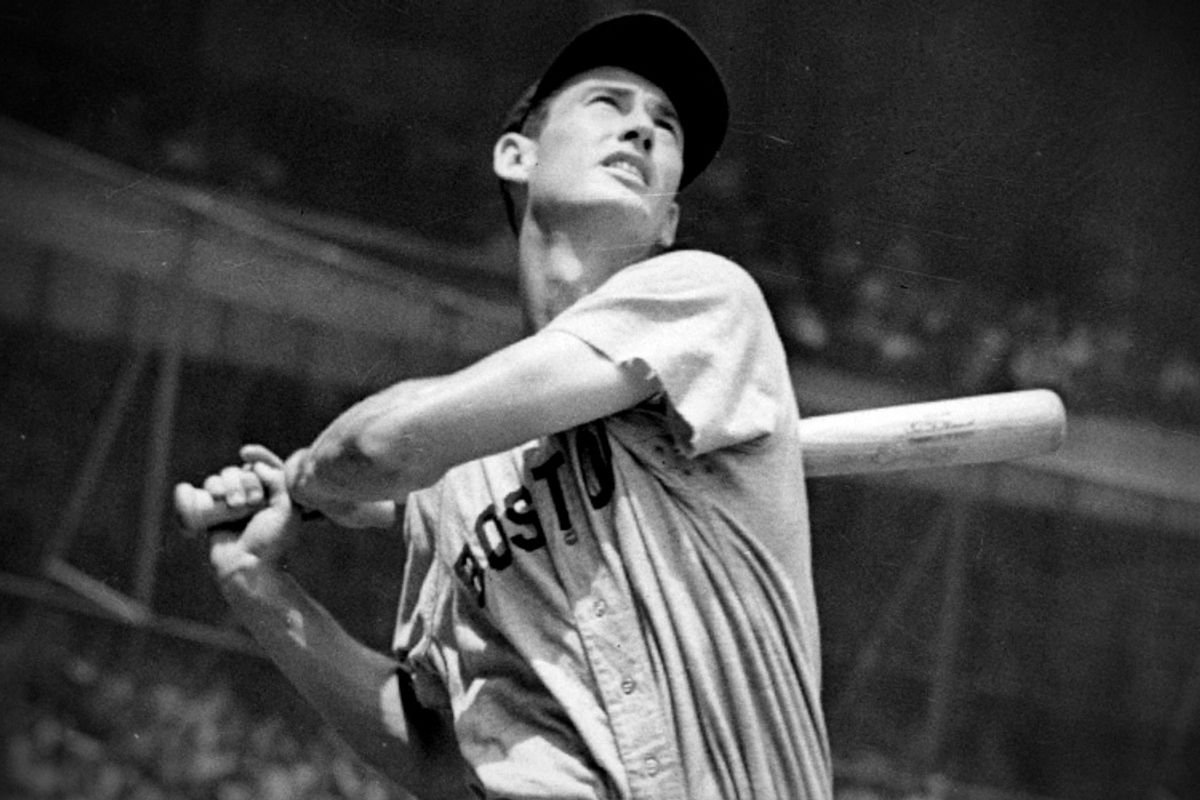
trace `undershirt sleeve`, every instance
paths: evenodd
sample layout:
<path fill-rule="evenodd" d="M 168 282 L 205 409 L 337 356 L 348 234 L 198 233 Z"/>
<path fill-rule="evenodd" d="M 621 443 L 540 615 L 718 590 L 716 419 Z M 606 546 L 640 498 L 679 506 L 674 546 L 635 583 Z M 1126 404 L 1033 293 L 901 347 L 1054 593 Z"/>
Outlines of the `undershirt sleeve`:
<path fill-rule="evenodd" d="M 664 391 L 672 411 L 682 425 L 680 447 L 690 456 L 751 442 L 772 433 L 779 424 L 786 369 L 781 345 L 759 287 L 741 267 L 722 257 L 702 251 L 677 251 L 630 265 L 552 320 L 545 330 L 571 333 L 616 363 L 656 380 Z"/>

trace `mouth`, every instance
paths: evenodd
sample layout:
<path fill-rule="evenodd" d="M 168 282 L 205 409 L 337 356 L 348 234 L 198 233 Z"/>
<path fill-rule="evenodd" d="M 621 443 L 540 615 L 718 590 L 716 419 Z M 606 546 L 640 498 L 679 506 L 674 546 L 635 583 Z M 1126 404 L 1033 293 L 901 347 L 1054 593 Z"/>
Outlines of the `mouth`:
<path fill-rule="evenodd" d="M 639 186 L 649 186 L 650 182 L 649 169 L 645 161 L 632 154 L 625 152 L 620 152 L 609 155 L 601 161 L 601 165 L 619 177 L 636 182 Z"/>

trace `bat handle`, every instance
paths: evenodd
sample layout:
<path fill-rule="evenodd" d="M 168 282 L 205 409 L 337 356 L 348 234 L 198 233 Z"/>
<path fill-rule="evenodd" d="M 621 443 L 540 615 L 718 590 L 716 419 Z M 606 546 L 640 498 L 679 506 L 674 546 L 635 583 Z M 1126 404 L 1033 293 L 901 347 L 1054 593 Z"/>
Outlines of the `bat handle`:
<path fill-rule="evenodd" d="M 206 491 L 195 487 L 187 483 L 179 483 L 174 488 L 174 502 L 177 518 L 181 528 L 188 532 L 210 531 L 222 527 L 232 527 L 232 523 L 244 521 L 264 507 L 266 502 L 232 508 L 222 500 L 218 500 Z"/>

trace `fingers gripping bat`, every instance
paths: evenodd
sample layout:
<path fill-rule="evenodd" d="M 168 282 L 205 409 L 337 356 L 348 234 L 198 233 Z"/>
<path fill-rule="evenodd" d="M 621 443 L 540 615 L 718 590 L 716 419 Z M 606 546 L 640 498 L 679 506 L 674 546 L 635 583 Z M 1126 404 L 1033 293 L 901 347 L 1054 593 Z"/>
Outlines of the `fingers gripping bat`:
<path fill-rule="evenodd" d="M 1066 413 L 1059 395 L 1044 388 L 923 402 L 809 417 L 799 421 L 806 477 L 822 477 L 1005 461 L 1053 452 L 1065 439 Z M 175 487 L 174 503 L 182 528 L 198 532 L 234 522 L 255 513 L 262 505 L 232 508 L 203 490 L 182 482 Z"/>

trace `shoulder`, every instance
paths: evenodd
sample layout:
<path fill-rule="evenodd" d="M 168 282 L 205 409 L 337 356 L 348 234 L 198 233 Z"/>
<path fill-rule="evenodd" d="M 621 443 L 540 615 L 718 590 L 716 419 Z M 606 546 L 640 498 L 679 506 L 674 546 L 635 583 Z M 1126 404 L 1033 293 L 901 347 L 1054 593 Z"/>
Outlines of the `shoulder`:
<path fill-rule="evenodd" d="M 616 277 L 623 280 L 651 282 L 661 290 L 702 290 L 710 293 L 729 294 L 735 296 L 761 297 L 760 289 L 750 274 L 737 263 L 721 255 L 703 250 L 689 249 L 669 251 L 633 264 L 618 273 Z"/>
<path fill-rule="evenodd" d="M 647 270 L 686 271 L 694 274 L 731 279 L 751 279 L 744 268 L 728 258 L 713 252 L 695 249 L 670 250 L 636 263 L 633 267 Z"/>

